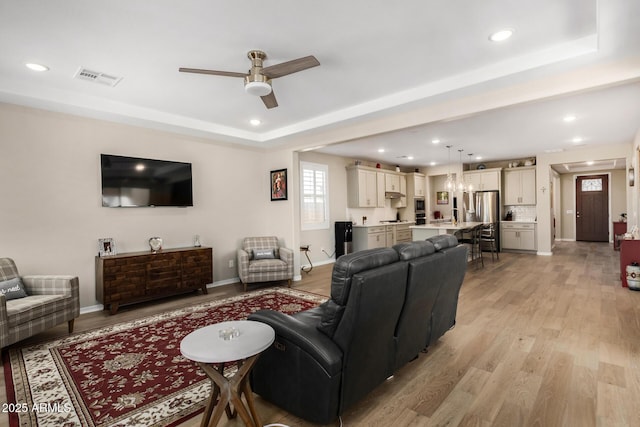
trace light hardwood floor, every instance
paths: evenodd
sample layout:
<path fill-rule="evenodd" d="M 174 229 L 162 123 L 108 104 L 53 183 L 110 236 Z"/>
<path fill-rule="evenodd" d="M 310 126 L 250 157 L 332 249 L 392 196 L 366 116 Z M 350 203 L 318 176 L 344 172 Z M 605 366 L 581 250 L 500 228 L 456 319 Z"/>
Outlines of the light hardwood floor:
<path fill-rule="evenodd" d="M 341 418 L 345 426 L 581 426 L 640 426 L 640 293 L 620 287 L 618 255 L 609 244 L 562 242 L 556 245 L 553 256 L 501 253 L 499 262 L 492 263 L 490 257 L 485 258 L 485 269 L 469 268 L 461 290 L 456 327 L 444 335 L 436 345 L 397 372 L 394 377 L 378 387 Z M 234 295 L 243 291 L 238 283 L 210 290 L 210 296 L 194 295 L 124 308 L 114 317 L 102 312 L 83 315 L 76 322 L 76 331 L 80 332 L 211 299 Z M 329 293 L 331 265 L 315 268 L 292 287 L 325 295 Z M 311 426 L 257 397 L 256 402 L 264 424 L 277 422 L 294 426 Z M 65 334 L 65 326 L 60 326 L 32 340 L 42 340 Z M 219 426 L 242 426 L 241 419 L 227 421 L 224 417 Z M 199 415 L 181 426 L 197 426 L 201 420 Z M 8 425 L 7 416 L 1 415 L 0 425 Z M 4 402 L 4 375 L 0 395 Z"/>

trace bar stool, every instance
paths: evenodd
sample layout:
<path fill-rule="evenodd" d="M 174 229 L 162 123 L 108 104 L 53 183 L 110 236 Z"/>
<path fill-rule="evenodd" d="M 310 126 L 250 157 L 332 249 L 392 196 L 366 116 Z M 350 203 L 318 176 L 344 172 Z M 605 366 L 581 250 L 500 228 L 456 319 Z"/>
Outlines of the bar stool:
<path fill-rule="evenodd" d="M 496 245 L 496 225 L 493 223 L 483 224 L 480 240 L 480 251 L 484 245 L 488 246 L 491 253 L 492 258 L 492 262 L 495 262 L 494 257 L 494 252 L 499 261 L 499 252 Z"/>
<path fill-rule="evenodd" d="M 469 249 L 469 262 L 478 263 L 478 260 L 484 268 L 484 263 L 480 246 L 480 239 L 482 231 L 482 224 L 478 225 L 478 226 L 461 229 L 456 231 L 454 234 L 460 243 L 465 244 Z"/>

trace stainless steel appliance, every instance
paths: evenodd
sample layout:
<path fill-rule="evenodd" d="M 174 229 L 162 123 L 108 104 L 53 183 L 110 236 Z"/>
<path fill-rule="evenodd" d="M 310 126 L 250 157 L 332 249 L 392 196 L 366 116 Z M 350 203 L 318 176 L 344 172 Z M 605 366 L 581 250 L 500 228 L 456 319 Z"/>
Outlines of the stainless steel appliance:
<path fill-rule="evenodd" d="M 499 224 L 500 220 L 500 198 L 499 191 L 492 190 L 494 191 L 479 191 L 474 193 L 475 211 L 475 220 L 479 222 L 488 223 L 492 223 L 495 225 L 496 247 L 500 249 L 500 228 Z"/>
<path fill-rule="evenodd" d="M 425 202 L 424 198 L 414 198 L 414 205 L 415 221 L 416 225 L 422 225 L 426 224 Z"/>

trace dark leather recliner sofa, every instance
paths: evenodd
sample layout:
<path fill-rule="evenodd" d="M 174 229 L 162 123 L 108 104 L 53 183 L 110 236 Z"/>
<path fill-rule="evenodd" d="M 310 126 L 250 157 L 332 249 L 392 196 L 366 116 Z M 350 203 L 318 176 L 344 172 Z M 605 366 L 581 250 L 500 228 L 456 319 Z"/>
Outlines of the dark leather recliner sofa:
<path fill-rule="evenodd" d="M 332 274 L 331 297 L 318 307 L 292 315 L 264 309 L 250 315 L 249 319 L 263 322 L 272 326 L 277 334 L 274 344 L 261 355 L 251 373 L 252 388 L 259 395 L 298 417 L 317 423 L 329 423 L 362 398 L 454 326 L 459 292 L 466 271 L 467 250 L 453 235 L 442 235 L 423 241 L 400 244 L 393 247 L 366 250 L 342 256 L 335 263 Z"/>

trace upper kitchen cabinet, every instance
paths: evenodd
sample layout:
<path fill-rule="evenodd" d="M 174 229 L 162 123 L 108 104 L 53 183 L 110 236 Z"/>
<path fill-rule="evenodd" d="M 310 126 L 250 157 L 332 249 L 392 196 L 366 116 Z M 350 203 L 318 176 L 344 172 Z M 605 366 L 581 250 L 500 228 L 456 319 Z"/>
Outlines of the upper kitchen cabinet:
<path fill-rule="evenodd" d="M 388 192 L 400 192 L 400 175 L 398 174 L 386 173 L 384 174 L 385 184 L 385 191 Z"/>
<path fill-rule="evenodd" d="M 465 182 L 472 185 L 474 191 L 479 191 L 500 190 L 501 184 L 501 168 L 493 168 L 491 169 L 468 171 L 464 172 L 463 175 Z"/>
<path fill-rule="evenodd" d="M 504 174 L 505 187 L 504 202 L 505 205 L 536 205 L 536 173 L 535 166 L 531 167 L 522 167 L 510 169 L 505 169 Z"/>
<path fill-rule="evenodd" d="M 407 183 L 407 193 L 406 193 L 408 197 L 425 197 L 426 193 L 425 189 L 426 185 L 425 175 L 420 173 L 415 172 L 413 173 L 409 173 L 406 175 Z"/>
<path fill-rule="evenodd" d="M 384 173 L 380 173 L 373 169 L 371 170 L 359 167 L 347 167 L 347 181 L 348 203 L 349 207 L 355 208 L 364 207 L 374 208 L 379 206 L 379 196 L 382 192 L 382 204 L 384 207 Z M 381 174 L 381 179 L 378 178 Z"/>
<path fill-rule="evenodd" d="M 392 199 L 391 206 L 394 208 L 402 208 L 407 207 L 407 179 L 405 175 L 399 175 L 400 188 L 399 192 L 405 196 L 396 199 Z"/>

